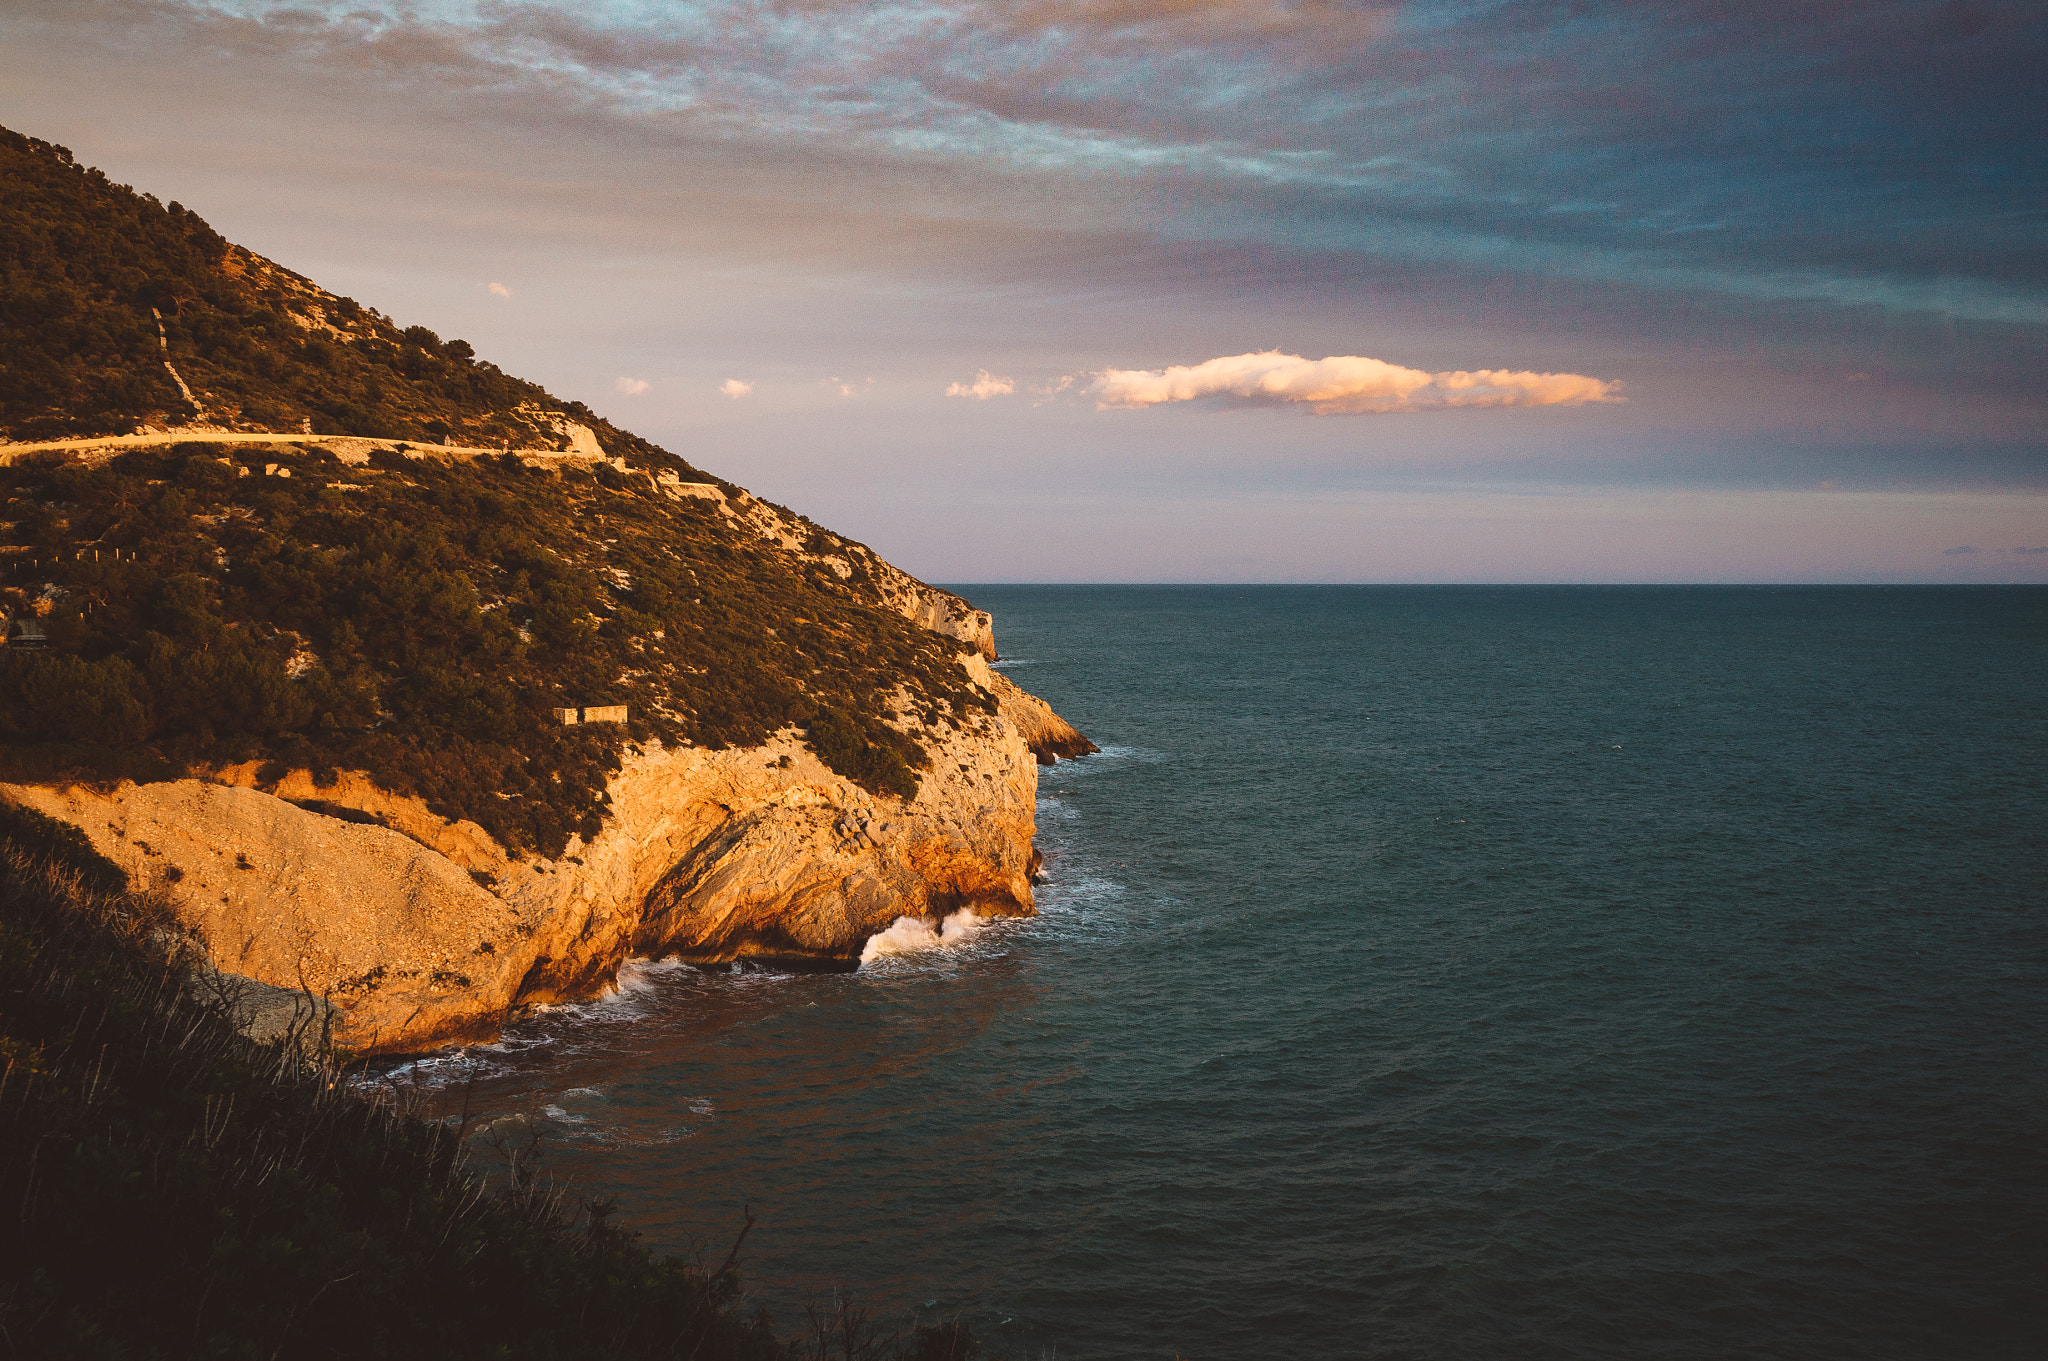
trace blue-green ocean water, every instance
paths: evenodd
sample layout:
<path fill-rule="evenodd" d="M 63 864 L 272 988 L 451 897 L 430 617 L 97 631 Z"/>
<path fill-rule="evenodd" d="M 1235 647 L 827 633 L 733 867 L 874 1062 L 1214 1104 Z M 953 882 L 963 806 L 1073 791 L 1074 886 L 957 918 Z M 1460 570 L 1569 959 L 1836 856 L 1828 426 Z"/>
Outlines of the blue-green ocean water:
<path fill-rule="evenodd" d="M 761 1219 L 746 1247 L 749 1281 L 788 1323 L 804 1290 L 842 1284 L 882 1310 L 965 1317 L 993 1350 L 1067 1358 L 2034 1357 L 2048 1350 L 2048 591 L 2021 589 L 967 588 L 992 611 L 1010 674 L 1092 735 L 1103 753 L 1044 772 L 1038 818 L 1048 865 L 1038 919 L 990 928 L 969 945 L 830 977 L 718 976 L 638 966 L 617 999 L 537 1017 L 488 1052 L 480 1105 L 540 1112 L 552 1167 L 664 1245 L 723 1255 L 746 1203 Z"/>

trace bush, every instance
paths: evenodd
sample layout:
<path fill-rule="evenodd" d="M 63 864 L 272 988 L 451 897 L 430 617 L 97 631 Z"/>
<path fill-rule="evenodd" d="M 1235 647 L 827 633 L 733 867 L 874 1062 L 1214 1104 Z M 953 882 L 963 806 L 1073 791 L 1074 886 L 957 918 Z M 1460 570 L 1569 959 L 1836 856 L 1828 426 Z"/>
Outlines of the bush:
<path fill-rule="evenodd" d="M 290 467 L 294 477 L 238 476 L 213 444 L 133 450 L 96 469 L 54 460 L 0 469 L 0 492 L 25 509 L 15 524 L 51 539 L 58 564 L 30 571 L 18 556 L 2 580 L 21 594 L 54 595 L 47 652 L 0 652 L 0 768 L 81 773 L 265 759 L 284 769 L 364 770 L 390 792 L 420 797 L 445 816 L 473 819 L 515 853 L 562 854 L 572 836 L 593 836 L 604 818 L 603 789 L 631 743 L 655 739 L 718 748 L 755 745 L 796 726 L 828 766 L 880 796 L 914 799 L 931 731 L 974 721 L 993 704 L 955 664 L 953 647 L 826 573 L 803 571 L 730 520 L 655 494 L 643 477 L 609 490 L 592 480 L 536 477 L 510 459 L 451 465 L 387 457 L 368 474 L 348 470 L 317 446 L 232 446 L 241 465 Z M 562 728 L 547 715 L 552 705 L 627 704 L 633 724 Z M 324 486 L 347 478 L 364 488 L 345 497 Z M 884 695 L 913 716 L 893 718 Z"/>
<path fill-rule="evenodd" d="M 0 1183 L 10 1222 L 0 1241 L 0 1332 L 12 1355 L 93 1358 L 184 1356 L 336 1358 L 431 1355 L 563 1358 L 699 1356 L 769 1361 L 780 1354 L 764 1315 L 742 1315 L 737 1275 L 651 1255 L 597 1203 L 573 1215 L 538 1181 L 488 1195 L 464 1167 L 458 1129 L 359 1094 L 312 1035 L 261 1046 L 236 1032 L 232 996 L 206 984 L 160 901 L 98 890 L 16 842 L 0 846 Z"/>
<path fill-rule="evenodd" d="M 137 743 L 148 736 L 151 728 L 146 687 L 134 666 L 118 656 L 89 662 L 77 656 L 19 651 L 0 660 L 0 733 L 10 737 L 103 744 Z"/>
<path fill-rule="evenodd" d="M 854 715 L 828 706 L 820 708 L 806 727 L 807 742 L 827 765 L 873 791 L 909 800 L 915 798 L 920 783 L 908 764 L 902 751 L 880 735 L 894 733 L 878 724 L 862 724 Z"/>

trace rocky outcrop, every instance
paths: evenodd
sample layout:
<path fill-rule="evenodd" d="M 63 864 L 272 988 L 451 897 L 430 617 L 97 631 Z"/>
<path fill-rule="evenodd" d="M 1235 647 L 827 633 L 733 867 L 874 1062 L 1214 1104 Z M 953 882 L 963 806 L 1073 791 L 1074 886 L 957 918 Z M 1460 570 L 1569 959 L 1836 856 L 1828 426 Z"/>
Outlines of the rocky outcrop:
<path fill-rule="evenodd" d="M 560 859 L 514 861 L 475 823 L 449 822 L 357 775 L 319 789 L 303 771 L 258 790 L 253 765 L 202 778 L 110 789 L 0 786 L 4 796 L 80 827 L 134 882 L 164 887 L 221 971 L 332 1001 L 338 1042 L 362 1052 L 404 1052 L 491 1035 L 522 1006 L 592 996 L 629 956 L 675 955 L 706 966 L 752 959 L 784 966 L 854 968 L 866 940 L 901 916 L 935 919 L 966 907 L 986 916 L 1031 914 L 1036 764 L 1026 738 L 1007 715 L 947 735 L 912 802 L 871 795 L 827 769 L 789 732 L 764 747 L 719 751 L 652 747 L 632 752 L 609 786 L 611 816 L 594 842 L 573 841 Z"/>
<path fill-rule="evenodd" d="M 874 559 L 881 569 L 874 574 L 877 593 L 887 605 L 924 628 L 956 639 L 973 649 L 980 659 L 997 660 L 990 612 L 975 609 L 962 598 L 924 583 L 879 559 Z"/>
<path fill-rule="evenodd" d="M 1049 704 L 1019 687 L 1001 672 L 994 670 L 981 656 L 967 656 L 961 660 L 975 682 L 996 696 L 1002 715 L 1018 732 L 1040 765 L 1052 765 L 1058 759 L 1072 759 L 1099 751 L 1098 747 L 1053 711 Z"/>

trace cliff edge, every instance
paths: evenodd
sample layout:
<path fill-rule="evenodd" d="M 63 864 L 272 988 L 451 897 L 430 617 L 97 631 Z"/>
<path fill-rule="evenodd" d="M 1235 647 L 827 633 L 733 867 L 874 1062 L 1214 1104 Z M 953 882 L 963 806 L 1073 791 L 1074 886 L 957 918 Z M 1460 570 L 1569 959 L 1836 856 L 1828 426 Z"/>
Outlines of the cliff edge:
<path fill-rule="evenodd" d="M 985 916 L 1031 914 L 1036 763 L 1017 727 L 999 715 L 945 743 L 915 800 L 880 799 L 828 769 L 789 732 L 760 747 L 722 751 L 654 746 L 629 754 L 607 788 L 612 813 L 593 840 L 574 839 L 560 856 L 514 860 L 476 824 L 448 820 L 353 773 L 319 789 L 302 770 L 259 790 L 253 763 L 196 778 L 104 788 L 2 785 L 0 795 L 76 826 L 136 884 L 160 888 L 221 971 L 326 999 L 336 1008 L 338 1042 L 360 1052 L 410 1052 L 452 1041 L 489 1038 L 522 1007 L 595 996 L 630 956 L 675 956 L 708 967 L 745 960 L 776 967 L 852 969 L 867 939 L 903 915 L 936 920 L 964 908 Z"/>

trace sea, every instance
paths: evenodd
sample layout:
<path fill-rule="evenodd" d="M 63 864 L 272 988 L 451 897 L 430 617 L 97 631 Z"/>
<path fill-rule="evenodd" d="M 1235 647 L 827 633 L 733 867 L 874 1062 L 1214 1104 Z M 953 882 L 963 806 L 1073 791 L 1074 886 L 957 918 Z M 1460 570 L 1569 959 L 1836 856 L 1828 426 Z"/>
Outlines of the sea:
<path fill-rule="evenodd" d="M 2032 588 L 1165 587 L 960 586 L 995 618 L 1003 666 L 1103 748 L 1042 771 L 1037 816 L 1046 865 L 1035 918 L 897 931 L 853 974 L 701 973 L 669 961 L 631 964 L 612 997 L 531 1017 L 498 1043 L 414 1065 L 409 1080 L 463 1092 L 480 1166 L 537 1137 L 543 1170 L 575 1200 L 610 1198 L 650 1245 L 720 1263 L 752 1215 L 740 1256 L 749 1290 L 786 1332 L 843 1297 L 889 1326 L 962 1320 L 992 1358 L 2041 1358 L 2048 1343 L 2048 591 Z"/>

